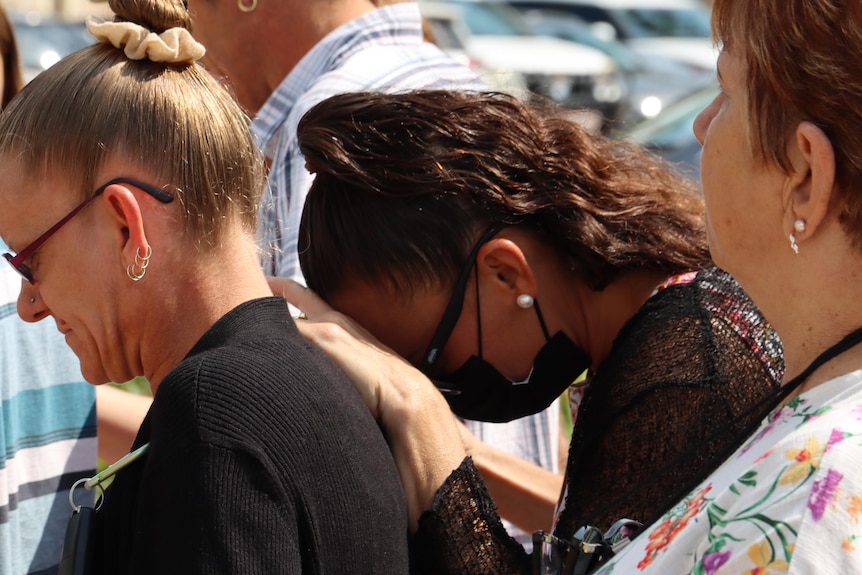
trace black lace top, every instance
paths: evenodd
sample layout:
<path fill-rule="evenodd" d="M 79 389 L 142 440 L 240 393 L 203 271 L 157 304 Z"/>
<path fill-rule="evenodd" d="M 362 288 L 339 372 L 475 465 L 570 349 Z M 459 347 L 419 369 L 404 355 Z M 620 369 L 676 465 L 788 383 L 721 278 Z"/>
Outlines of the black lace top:
<path fill-rule="evenodd" d="M 620 331 L 611 351 L 592 378 L 578 410 L 567 466 L 567 489 L 554 534 L 568 539 L 581 525 L 590 524 L 606 530 L 615 520 L 625 517 L 649 523 L 680 499 L 747 437 L 749 429 L 760 420 L 783 375 L 782 351 L 778 338 L 740 286 L 728 274 L 714 267 L 699 272 L 692 281 L 667 287 L 648 300 Z M 531 559 L 524 549 L 506 534 L 479 473 L 468 457 L 439 490 L 432 509 L 424 513 L 411 543 L 413 573 L 444 574 L 531 573 Z"/>

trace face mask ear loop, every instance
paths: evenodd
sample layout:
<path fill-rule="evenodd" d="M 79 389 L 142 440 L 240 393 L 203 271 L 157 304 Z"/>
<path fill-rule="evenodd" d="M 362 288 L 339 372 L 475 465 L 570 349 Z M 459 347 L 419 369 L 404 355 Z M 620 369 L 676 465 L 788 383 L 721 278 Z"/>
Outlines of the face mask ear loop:
<path fill-rule="evenodd" d="M 538 300 L 536 299 L 533 306 L 536 312 L 539 323 L 547 342 L 550 339 L 550 335 L 545 322 L 539 306 Z"/>
<path fill-rule="evenodd" d="M 465 292 L 467 288 L 470 272 L 475 263 L 475 259 L 481 246 L 488 241 L 505 226 L 501 224 L 496 224 L 485 232 L 472 249 L 454 287 L 450 301 L 433 336 L 425 353 L 420 369 L 425 374 L 429 374 L 439 358 L 439 352 L 448 340 L 455 325 L 460 317 Z"/>
<path fill-rule="evenodd" d="M 479 297 L 479 284 L 478 265 L 474 265 L 475 277 L 476 306 L 477 328 L 478 354 L 479 359 L 483 359 L 482 331 L 481 324 L 481 319 Z"/>

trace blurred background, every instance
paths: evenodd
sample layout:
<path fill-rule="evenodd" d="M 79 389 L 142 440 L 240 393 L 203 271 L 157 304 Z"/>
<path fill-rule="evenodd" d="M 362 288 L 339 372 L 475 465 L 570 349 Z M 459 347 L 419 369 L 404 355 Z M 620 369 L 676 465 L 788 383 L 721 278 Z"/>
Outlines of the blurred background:
<path fill-rule="evenodd" d="M 426 22 L 426 35 L 446 51 L 475 70 L 493 89 L 514 93 L 526 98 L 551 98 L 571 110 L 572 116 L 591 130 L 639 142 L 674 163 L 684 175 L 697 179 L 700 148 L 691 131 L 693 118 L 717 93 L 715 66 L 717 54 L 709 34 L 709 0 L 417 0 Z M 62 57 L 92 42 L 83 22 L 88 15 L 111 16 L 106 3 L 87 0 L 0 0 L 12 18 L 20 45 L 27 81 Z"/>

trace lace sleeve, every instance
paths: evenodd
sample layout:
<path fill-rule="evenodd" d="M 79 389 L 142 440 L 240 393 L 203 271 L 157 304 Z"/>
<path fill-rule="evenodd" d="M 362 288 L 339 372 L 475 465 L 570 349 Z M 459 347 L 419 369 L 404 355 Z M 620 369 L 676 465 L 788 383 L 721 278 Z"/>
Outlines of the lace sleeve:
<path fill-rule="evenodd" d="M 530 557 L 519 543 L 508 535 L 499 518 L 496 508 L 472 459 L 468 456 L 449 477 L 437 493 L 431 510 L 425 512 L 420 518 L 418 532 L 411 537 L 411 574 L 458 575 L 500 573 L 529 575 L 531 571 Z"/>

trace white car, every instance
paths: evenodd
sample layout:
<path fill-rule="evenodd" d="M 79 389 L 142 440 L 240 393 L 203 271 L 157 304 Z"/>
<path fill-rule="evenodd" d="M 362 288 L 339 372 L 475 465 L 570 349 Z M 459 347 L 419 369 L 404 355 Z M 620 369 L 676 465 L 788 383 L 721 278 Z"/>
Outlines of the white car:
<path fill-rule="evenodd" d="M 526 81 L 523 75 L 512 70 L 507 67 L 499 68 L 493 68 L 493 63 L 483 62 L 467 53 L 466 43 L 470 33 L 464 24 L 461 12 L 455 7 L 442 3 L 423 3 L 422 11 L 425 28 L 426 39 L 434 43 L 453 58 L 471 69 L 494 91 L 505 92 L 521 97 L 525 96 L 528 92 Z"/>
<path fill-rule="evenodd" d="M 676 60 L 652 55 L 648 57 L 634 50 L 620 41 L 597 36 L 592 25 L 570 13 L 553 10 L 535 9 L 522 12 L 523 19 L 534 33 L 566 39 L 595 47 L 615 59 L 625 81 L 627 90 L 626 104 L 612 131 L 618 131 L 647 118 L 655 117 L 669 104 L 691 93 L 706 82 L 713 83 L 716 77 L 713 73 L 705 74 L 702 79 L 695 79 L 690 67 Z"/>
<path fill-rule="evenodd" d="M 509 70 L 522 76 L 530 93 L 550 98 L 571 109 L 592 111 L 593 118 L 584 119 L 589 127 L 601 128 L 605 119 L 615 119 L 625 96 L 625 85 L 614 60 L 600 50 L 565 40 L 534 35 L 526 27 L 515 10 L 508 6 L 482 0 L 448 0 L 442 3 L 450 9 L 456 9 L 460 12 L 464 28 L 468 33 L 464 40 L 464 45 L 469 57 L 491 70 Z M 441 1 L 418 0 L 420 8 L 427 17 L 440 8 Z"/>
<path fill-rule="evenodd" d="M 520 10 L 533 9 L 553 10 L 571 13 L 592 24 L 596 33 L 620 40 L 636 51 L 644 55 L 675 59 L 690 66 L 694 73 L 714 75 L 717 57 L 717 52 L 711 37 L 710 22 L 710 10 L 702 0 L 505 0 L 509 4 Z"/>

